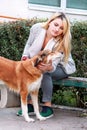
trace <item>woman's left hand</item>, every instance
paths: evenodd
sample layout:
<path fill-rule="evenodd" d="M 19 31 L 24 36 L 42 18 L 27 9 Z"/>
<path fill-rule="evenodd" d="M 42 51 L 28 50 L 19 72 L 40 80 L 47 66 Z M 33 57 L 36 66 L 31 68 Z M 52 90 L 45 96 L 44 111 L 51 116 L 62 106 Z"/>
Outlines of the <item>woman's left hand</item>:
<path fill-rule="evenodd" d="M 50 59 L 49 63 L 45 64 L 42 62 L 38 64 L 37 68 L 41 70 L 43 72 L 52 71 L 53 67 L 52 65 L 52 61 Z"/>

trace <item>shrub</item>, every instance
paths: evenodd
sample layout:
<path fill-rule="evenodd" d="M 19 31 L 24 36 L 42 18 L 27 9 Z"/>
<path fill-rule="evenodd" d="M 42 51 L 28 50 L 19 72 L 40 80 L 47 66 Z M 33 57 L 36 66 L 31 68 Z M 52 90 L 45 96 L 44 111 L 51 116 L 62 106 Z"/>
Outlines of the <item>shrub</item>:
<path fill-rule="evenodd" d="M 75 74 L 75 76 L 82 77 L 87 77 L 87 23 L 86 21 L 84 22 L 76 22 L 71 26 L 72 40 L 72 44 L 73 48 L 72 50 L 72 54 L 75 60 L 77 70 Z"/>
<path fill-rule="evenodd" d="M 53 101 L 53 103 L 62 105 L 71 106 L 73 107 L 74 105 L 74 107 L 78 105 L 76 105 L 77 100 L 76 102 L 76 95 L 74 91 L 73 93 L 73 88 L 69 89 L 62 87 L 64 88 L 61 88 L 53 93 L 52 103 Z"/>
<path fill-rule="evenodd" d="M 28 38 L 31 26 L 36 23 L 42 20 L 36 19 L 32 19 L 30 20 L 25 20 L 12 22 L 6 23 L 1 24 L 0 27 L 0 55 L 10 59 L 16 60 L 20 60 L 24 47 Z"/>

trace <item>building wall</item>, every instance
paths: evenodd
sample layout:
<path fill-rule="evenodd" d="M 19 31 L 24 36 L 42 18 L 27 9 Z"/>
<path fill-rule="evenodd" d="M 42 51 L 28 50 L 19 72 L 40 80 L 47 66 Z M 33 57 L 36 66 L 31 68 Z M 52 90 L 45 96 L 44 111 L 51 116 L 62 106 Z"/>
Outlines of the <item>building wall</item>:
<path fill-rule="evenodd" d="M 53 13 L 56 11 L 51 11 L 53 12 L 49 11 L 45 11 L 37 10 L 29 9 L 28 18 L 39 17 L 39 18 L 43 18 L 50 17 L 52 14 Z M 71 21 L 79 21 L 77 20 L 82 21 L 87 20 L 87 15 L 81 14 L 77 14 L 66 12 L 65 12 Z M 59 11 L 60 11 L 60 10 L 59 9 Z"/>
<path fill-rule="evenodd" d="M 52 13 L 56 12 L 56 9 L 52 8 L 54 9 L 50 9 L 49 7 L 44 8 L 44 5 L 43 7 L 39 7 L 39 4 L 38 7 L 30 6 L 32 5 L 28 4 L 28 0 L 14 0 L 16 1 L 10 0 L 3 0 L 1 1 L 0 2 L 0 22 L 3 21 L 7 21 L 12 20 L 14 19 L 6 18 L 2 18 L 2 16 L 8 16 L 12 17 L 21 18 L 27 19 L 35 17 L 40 18 L 45 18 L 50 17 Z M 80 12 L 74 11 L 74 13 L 71 11 L 67 11 L 63 10 L 63 12 L 64 12 L 69 16 L 70 20 L 87 20 L 87 11 L 86 9 L 85 14 Z M 58 10 L 57 8 L 57 11 L 61 11 L 60 9 Z"/>
<path fill-rule="evenodd" d="M 28 4 L 27 0 L 1 0 L 0 3 L 0 21 L 8 21 L 13 19 L 10 19 L 2 18 L 2 16 L 8 16 L 18 18 L 26 18 L 24 19 L 28 18 L 28 10 L 29 12 L 28 8 Z"/>

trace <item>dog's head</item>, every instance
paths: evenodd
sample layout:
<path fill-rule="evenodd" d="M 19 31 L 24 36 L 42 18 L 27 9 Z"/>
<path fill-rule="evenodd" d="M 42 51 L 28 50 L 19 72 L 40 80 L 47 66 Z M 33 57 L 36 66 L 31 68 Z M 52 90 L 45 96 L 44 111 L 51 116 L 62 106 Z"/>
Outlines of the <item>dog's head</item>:
<path fill-rule="evenodd" d="M 35 71 L 36 66 L 41 62 L 42 62 L 46 63 L 48 54 L 50 54 L 50 51 L 49 50 L 45 50 L 45 51 L 38 52 L 40 53 L 36 55 L 30 59 L 24 60 L 26 61 L 21 61 L 21 63 L 23 67 L 26 71 L 30 73 L 34 71 Z M 36 71 L 37 71 L 37 70 L 36 69 Z"/>
<path fill-rule="evenodd" d="M 42 51 L 39 53 L 35 63 L 34 62 L 34 66 L 36 66 L 41 62 L 42 62 L 46 63 L 47 61 L 47 56 L 52 52 L 49 50 L 46 50 Z"/>
<path fill-rule="evenodd" d="M 37 55 L 30 59 L 23 61 L 22 62 L 23 67 L 30 73 L 32 71 L 36 71 L 35 70 L 35 69 L 40 62 L 47 63 L 49 63 L 50 60 L 54 61 L 54 59 L 55 61 L 58 57 L 60 60 L 62 53 L 58 52 L 54 51 L 56 52 L 48 50 L 43 50 L 45 51 L 42 51 Z M 31 70 L 31 71 L 30 71 L 30 70 Z"/>
<path fill-rule="evenodd" d="M 46 50 L 42 51 L 39 53 L 35 63 L 34 66 L 36 66 L 41 62 L 45 63 L 49 63 L 50 60 L 54 61 L 55 60 L 58 58 L 61 58 L 62 53 L 55 51 Z"/>

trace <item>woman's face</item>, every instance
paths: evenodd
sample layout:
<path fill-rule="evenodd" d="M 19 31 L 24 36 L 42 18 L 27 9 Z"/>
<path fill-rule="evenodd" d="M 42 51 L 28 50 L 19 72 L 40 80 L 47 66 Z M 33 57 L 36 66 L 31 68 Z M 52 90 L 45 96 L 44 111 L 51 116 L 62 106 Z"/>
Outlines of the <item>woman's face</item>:
<path fill-rule="evenodd" d="M 49 23 L 49 25 L 48 29 L 49 33 L 52 37 L 56 37 L 62 34 L 64 29 L 63 24 L 63 20 L 62 22 L 61 18 L 57 18 L 55 19 Z"/>

